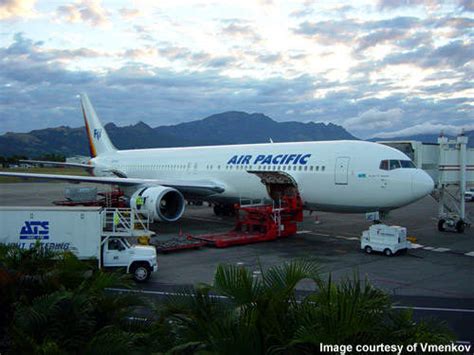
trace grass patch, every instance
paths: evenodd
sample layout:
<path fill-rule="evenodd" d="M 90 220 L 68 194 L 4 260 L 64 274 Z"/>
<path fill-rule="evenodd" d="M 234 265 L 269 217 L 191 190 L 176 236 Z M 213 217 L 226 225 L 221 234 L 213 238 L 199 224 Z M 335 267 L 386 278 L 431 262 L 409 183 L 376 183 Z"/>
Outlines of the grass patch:
<path fill-rule="evenodd" d="M 88 173 L 84 169 L 78 168 L 69 168 L 47 167 L 33 167 L 31 168 L 10 168 L 12 169 L 4 168 L 0 168 L 0 172 L 16 172 L 27 173 L 46 174 L 65 175 L 69 175 L 88 176 Z M 39 181 L 40 179 L 27 179 L 15 177 L 5 177 L 1 176 L 0 179 L 0 184 L 9 183 L 18 183 Z M 40 180 L 44 181 L 53 183 L 53 182 L 57 183 L 56 180 Z"/>

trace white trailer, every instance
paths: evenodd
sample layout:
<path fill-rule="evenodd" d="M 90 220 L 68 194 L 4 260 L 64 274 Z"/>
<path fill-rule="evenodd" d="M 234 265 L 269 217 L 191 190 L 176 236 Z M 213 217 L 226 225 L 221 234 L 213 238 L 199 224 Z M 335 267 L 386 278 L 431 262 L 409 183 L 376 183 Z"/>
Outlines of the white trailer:
<path fill-rule="evenodd" d="M 39 241 L 42 247 L 57 251 L 70 251 L 77 255 L 79 259 L 97 259 L 99 268 L 125 268 L 128 273 L 132 273 L 134 279 L 138 282 L 143 282 L 148 280 L 152 272 L 157 271 L 157 260 L 156 249 L 151 246 L 132 245 L 129 241 L 131 237 L 154 234 L 148 230 L 148 220 L 130 209 L 105 209 L 101 207 L 18 207 L 0 207 L 0 244 L 14 244 L 22 248 L 31 248 Z"/>
<path fill-rule="evenodd" d="M 396 255 L 399 251 L 407 250 L 411 247 L 411 243 L 407 240 L 406 235 L 407 235 L 405 227 L 397 226 L 390 226 L 383 224 L 375 224 L 369 227 L 369 230 L 364 231 L 361 240 L 361 249 L 369 254 L 375 251 L 381 252 L 388 256 Z"/>

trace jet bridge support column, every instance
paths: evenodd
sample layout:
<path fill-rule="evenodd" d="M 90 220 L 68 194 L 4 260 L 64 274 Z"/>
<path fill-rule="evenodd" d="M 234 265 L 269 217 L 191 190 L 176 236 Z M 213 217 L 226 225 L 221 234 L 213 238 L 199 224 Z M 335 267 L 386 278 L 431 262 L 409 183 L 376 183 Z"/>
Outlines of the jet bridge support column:
<path fill-rule="evenodd" d="M 446 137 L 442 136 L 438 138 L 439 149 L 438 176 L 437 190 L 435 194 L 439 203 L 439 214 L 438 231 L 444 231 L 447 229 L 454 229 L 461 234 L 469 224 L 465 208 L 465 196 L 467 180 L 467 168 L 468 164 L 467 147 L 468 138 L 463 133 L 454 140 L 450 140 Z M 449 191 L 447 187 L 450 186 L 457 186 L 457 192 Z"/>
<path fill-rule="evenodd" d="M 462 221 L 465 221 L 466 216 L 465 215 L 465 198 L 464 198 L 466 190 L 466 153 L 467 141 L 468 141 L 467 137 L 463 134 L 457 137 L 457 142 L 459 146 L 460 172 L 460 217 Z"/>

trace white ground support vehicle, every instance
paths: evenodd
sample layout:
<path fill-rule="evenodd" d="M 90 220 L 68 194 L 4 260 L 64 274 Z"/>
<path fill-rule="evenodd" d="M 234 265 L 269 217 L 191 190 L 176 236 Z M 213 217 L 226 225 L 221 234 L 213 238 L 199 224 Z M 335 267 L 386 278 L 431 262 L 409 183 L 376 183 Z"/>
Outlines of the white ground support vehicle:
<path fill-rule="evenodd" d="M 148 219 L 129 209 L 105 209 L 101 207 L 0 207 L 0 244 L 15 244 L 22 248 L 30 248 L 39 240 L 42 247 L 59 251 L 71 251 L 81 259 L 97 259 L 99 268 L 124 268 L 128 273 L 132 273 L 136 282 L 144 282 L 148 280 L 152 272 L 157 271 L 157 260 L 156 249 L 151 246 L 132 245 L 129 238 L 154 234 L 148 230 Z"/>
<path fill-rule="evenodd" d="M 370 255 L 373 251 L 382 252 L 387 256 L 391 256 L 394 255 L 400 251 L 409 249 L 411 247 L 411 243 L 406 238 L 406 228 L 398 226 L 390 226 L 383 224 L 375 224 L 370 226 L 369 230 L 364 231 L 361 240 L 361 249 Z"/>

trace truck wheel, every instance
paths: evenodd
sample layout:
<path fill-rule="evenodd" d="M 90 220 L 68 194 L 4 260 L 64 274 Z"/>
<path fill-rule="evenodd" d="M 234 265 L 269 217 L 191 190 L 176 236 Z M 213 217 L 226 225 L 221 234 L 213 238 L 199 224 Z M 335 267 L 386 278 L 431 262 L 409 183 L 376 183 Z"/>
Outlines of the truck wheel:
<path fill-rule="evenodd" d="M 456 224 L 456 231 L 459 233 L 463 233 L 465 230 L 465 223 L 461 220 L 459 220 Z"/>
<path fill-rule="evenodd" d="M 384 254 L 389 257 L 393 255 L 392 251 L 391 250 L 387 248 L 387 249 L 384 250 Z"/>
<path fill-rule="evenodd" d="M 366 246 L 364 249 L 367 254 L 371 254 L 372 252 L 372 248 L 370 246 Z"/>
<path fill-rule="evenodd" d="M 445 221 L 444 219 L 440 219 L 438 222 L 438 231 L 444 232 L 445 230 L 445 226 L 444 228 Z"/>
<path fill-rule="evenodd" d="M 148 264 L 143 263 L 136 265 L 132 270 L 133 278 L 136 282 L 141 283 L 145 282 L 150 278 L 151 274 L 151 269 Z"/>

